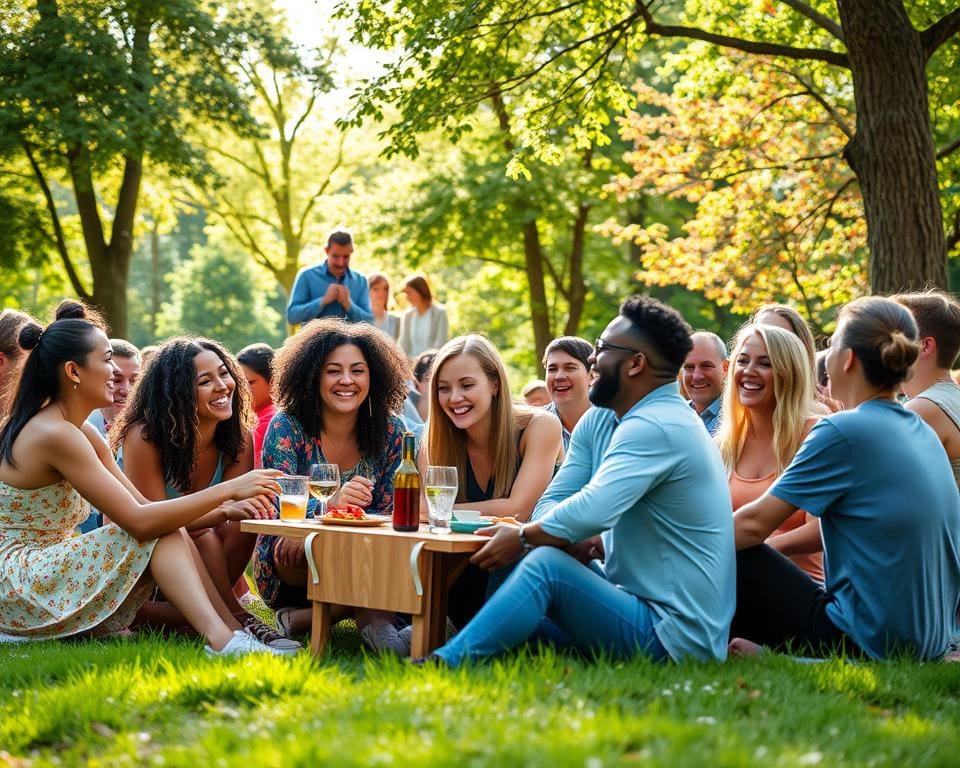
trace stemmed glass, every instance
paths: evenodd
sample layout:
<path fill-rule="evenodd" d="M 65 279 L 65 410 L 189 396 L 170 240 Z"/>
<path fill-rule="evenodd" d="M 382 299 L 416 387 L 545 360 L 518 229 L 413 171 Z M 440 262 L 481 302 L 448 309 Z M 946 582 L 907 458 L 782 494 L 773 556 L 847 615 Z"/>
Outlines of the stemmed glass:
<path fill-rule="evenodd" d="M 454 504 L 458 493 L 458 477 L 456 467 L 444 466 L 428 466 L 425 477 L 425 495 L 427 500 L 430 526 L 430 532 L 439 535 L 449 534 Z"/>
<path fill-rule="evenodd" d="M 337 493 L 340 485 L 339 468 L 337 464 L 325 463 L 311 464 L 309 479 L 309 490 L 310 496 L 317 501 L 317 508 L 314 512 L 314 517 L 319 518 L 325 514 L 328 500 Z"/>

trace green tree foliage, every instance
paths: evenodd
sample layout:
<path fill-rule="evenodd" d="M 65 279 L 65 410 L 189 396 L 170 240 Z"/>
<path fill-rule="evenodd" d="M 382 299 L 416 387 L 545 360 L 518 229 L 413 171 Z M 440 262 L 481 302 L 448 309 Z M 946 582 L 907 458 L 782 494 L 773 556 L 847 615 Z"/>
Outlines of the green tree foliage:
<path fill-rule="evenodd" d="M 340 13 L 355 20 L 357 39 L 367 45 L 401 51 L 382 76 L 373 80 L 358 98 L 353 120 L 380 116 L 385 103 L 397 106 L 401 118 L 386 130 L 393 151 L 414 154 L 420 132 L 439 128 L 454 140 L 472 130 L 474 110 L 497 94 L 511 94 L 515 137 L 514 168 L 533 157 L 552 162 L 557 153 L 557 125 L 582 146 L 605 140 L 610 113 L 630 105 L 631 63 L 641 57 L 650 38 L 703 41 L 719 48 L 770 57 L 785 67 L 796 62 L 830 68 L 852 94 L 856 116 L 841 156 L 857 175 L 867 220 L 871 287 L 875 290 L 891 290 L 920 282 L 946 283 L 946 251 L 928 95 L 931 61 L 960 30 L 960 9 L 944 0 L 911 3 L 909 11 L 898 0 L 774 0 L 731 2 L 704 0 L 670 3 L 579 0 L 564 3 L 494 0 L 465 4 L 442 0 L 384 4 L 368 0 L 341 2 Z"/>
<path fill-rule="evenodd" d="M 272 20 L 259 13 L 225 14 L 220 4 L 204 0 L 120 0 L 106 5 L 92 0 L 14 0 L 0 9 L 0 159 L 22 158 L 28 162 L 46 207 L 52 241 L 76 295 L 100 304 L 117 334 L 126 333 L 126 288 L 143 172 L 148 163 L 167 168 L 171 175 L 199 178 L 207 171 L 201 150 L 188 139 L 198 122 L 215 122 L 242 128 L 248 120 L 244 97 L 237 90 L 232 65 L 253 42 L 266 47 L 278 42 Z M 61 208 L 54 197 L 57 182 L 70 186 L 81 225 L 84 252 L 92 280 L 85 277 L 78 251 L 64 232 Z"/>
<path fill-rule="evenodd" d="M 333 87 L 329 60 L 338 53 L 332 43 L 327 50 L 304 51 L 287 44 L 282 50 L 275 46 L 253 46 L 235 63 L 240 81 L 248 97 L 256 131 L 231 131 L 229 126 L 211 126 L 203 133 L 203 144 L 218 175 L 218 183 L 200 189 L 197 199 L 254 261 L 270 272 L 288 295 L 292 287 L 303 251 L 319 239 L 318 214 L 327 198 L 346 182 L 350 170 L 344 147 L 345 136 L 324 113 L 323 99 Z"/>
<path fill-rule="evenodd" d="M 251 263 L 243 252 L 206 244 L 193 247 L 188 258 L 166 277 L 171 286 L 171 299 L 164 306 L 158 322 L 157 333 L 160 338 L 183 333 L 205 335 L 218 340 L 235 352 L 249 343 L 265 342 L 278 347 L 283 339 L 281 315 L 270 302 L 279 290 L 271 277 Z"/>

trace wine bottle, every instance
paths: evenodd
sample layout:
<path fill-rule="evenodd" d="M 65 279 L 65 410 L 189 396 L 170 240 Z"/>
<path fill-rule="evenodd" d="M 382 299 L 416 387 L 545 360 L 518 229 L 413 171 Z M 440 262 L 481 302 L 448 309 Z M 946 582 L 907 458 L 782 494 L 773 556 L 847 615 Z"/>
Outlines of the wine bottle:
<path fill-rule="evenodd" d="M 420 477 L 415 460 L 415 436 L 409 432 L 404 432 L 403 439 L 402 461 L 394 476 L 394 488 L 392 522 L 394 530 L 409 532 L 419 530 Z"/>

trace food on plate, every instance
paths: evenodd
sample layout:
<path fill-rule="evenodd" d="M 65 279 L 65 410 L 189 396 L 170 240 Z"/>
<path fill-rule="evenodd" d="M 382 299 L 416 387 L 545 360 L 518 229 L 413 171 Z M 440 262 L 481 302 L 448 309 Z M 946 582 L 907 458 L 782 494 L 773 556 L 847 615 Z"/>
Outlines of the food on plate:
<path fill-rule="evenodd" d="M 501 517 L 491 516 L 481 516 L 480 521 L 487 522 L 491 525 L 501 524 L 515 526 L 520 526 L 522 523 L 512 516 L 505 516 Z"/>
<path fill-rule="evenodd" d="M 350 504 L 341 504 L 334 506 L 328 505 L 326 516 L 336 519 L 351 520 L 364 520 L 368 519 L 363 509 L 357 506 Z"/>

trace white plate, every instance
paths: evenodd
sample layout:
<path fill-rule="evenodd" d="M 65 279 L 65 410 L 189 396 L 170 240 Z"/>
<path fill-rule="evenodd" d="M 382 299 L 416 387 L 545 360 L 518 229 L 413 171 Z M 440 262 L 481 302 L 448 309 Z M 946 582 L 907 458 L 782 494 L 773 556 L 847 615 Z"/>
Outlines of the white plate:
<path fill-rule="evenodd" d="M 453 519 L 463 522 L 478 522 L 481 516 L 481 512 L 477 510 L 461 509 L 453 509 Z"/>

